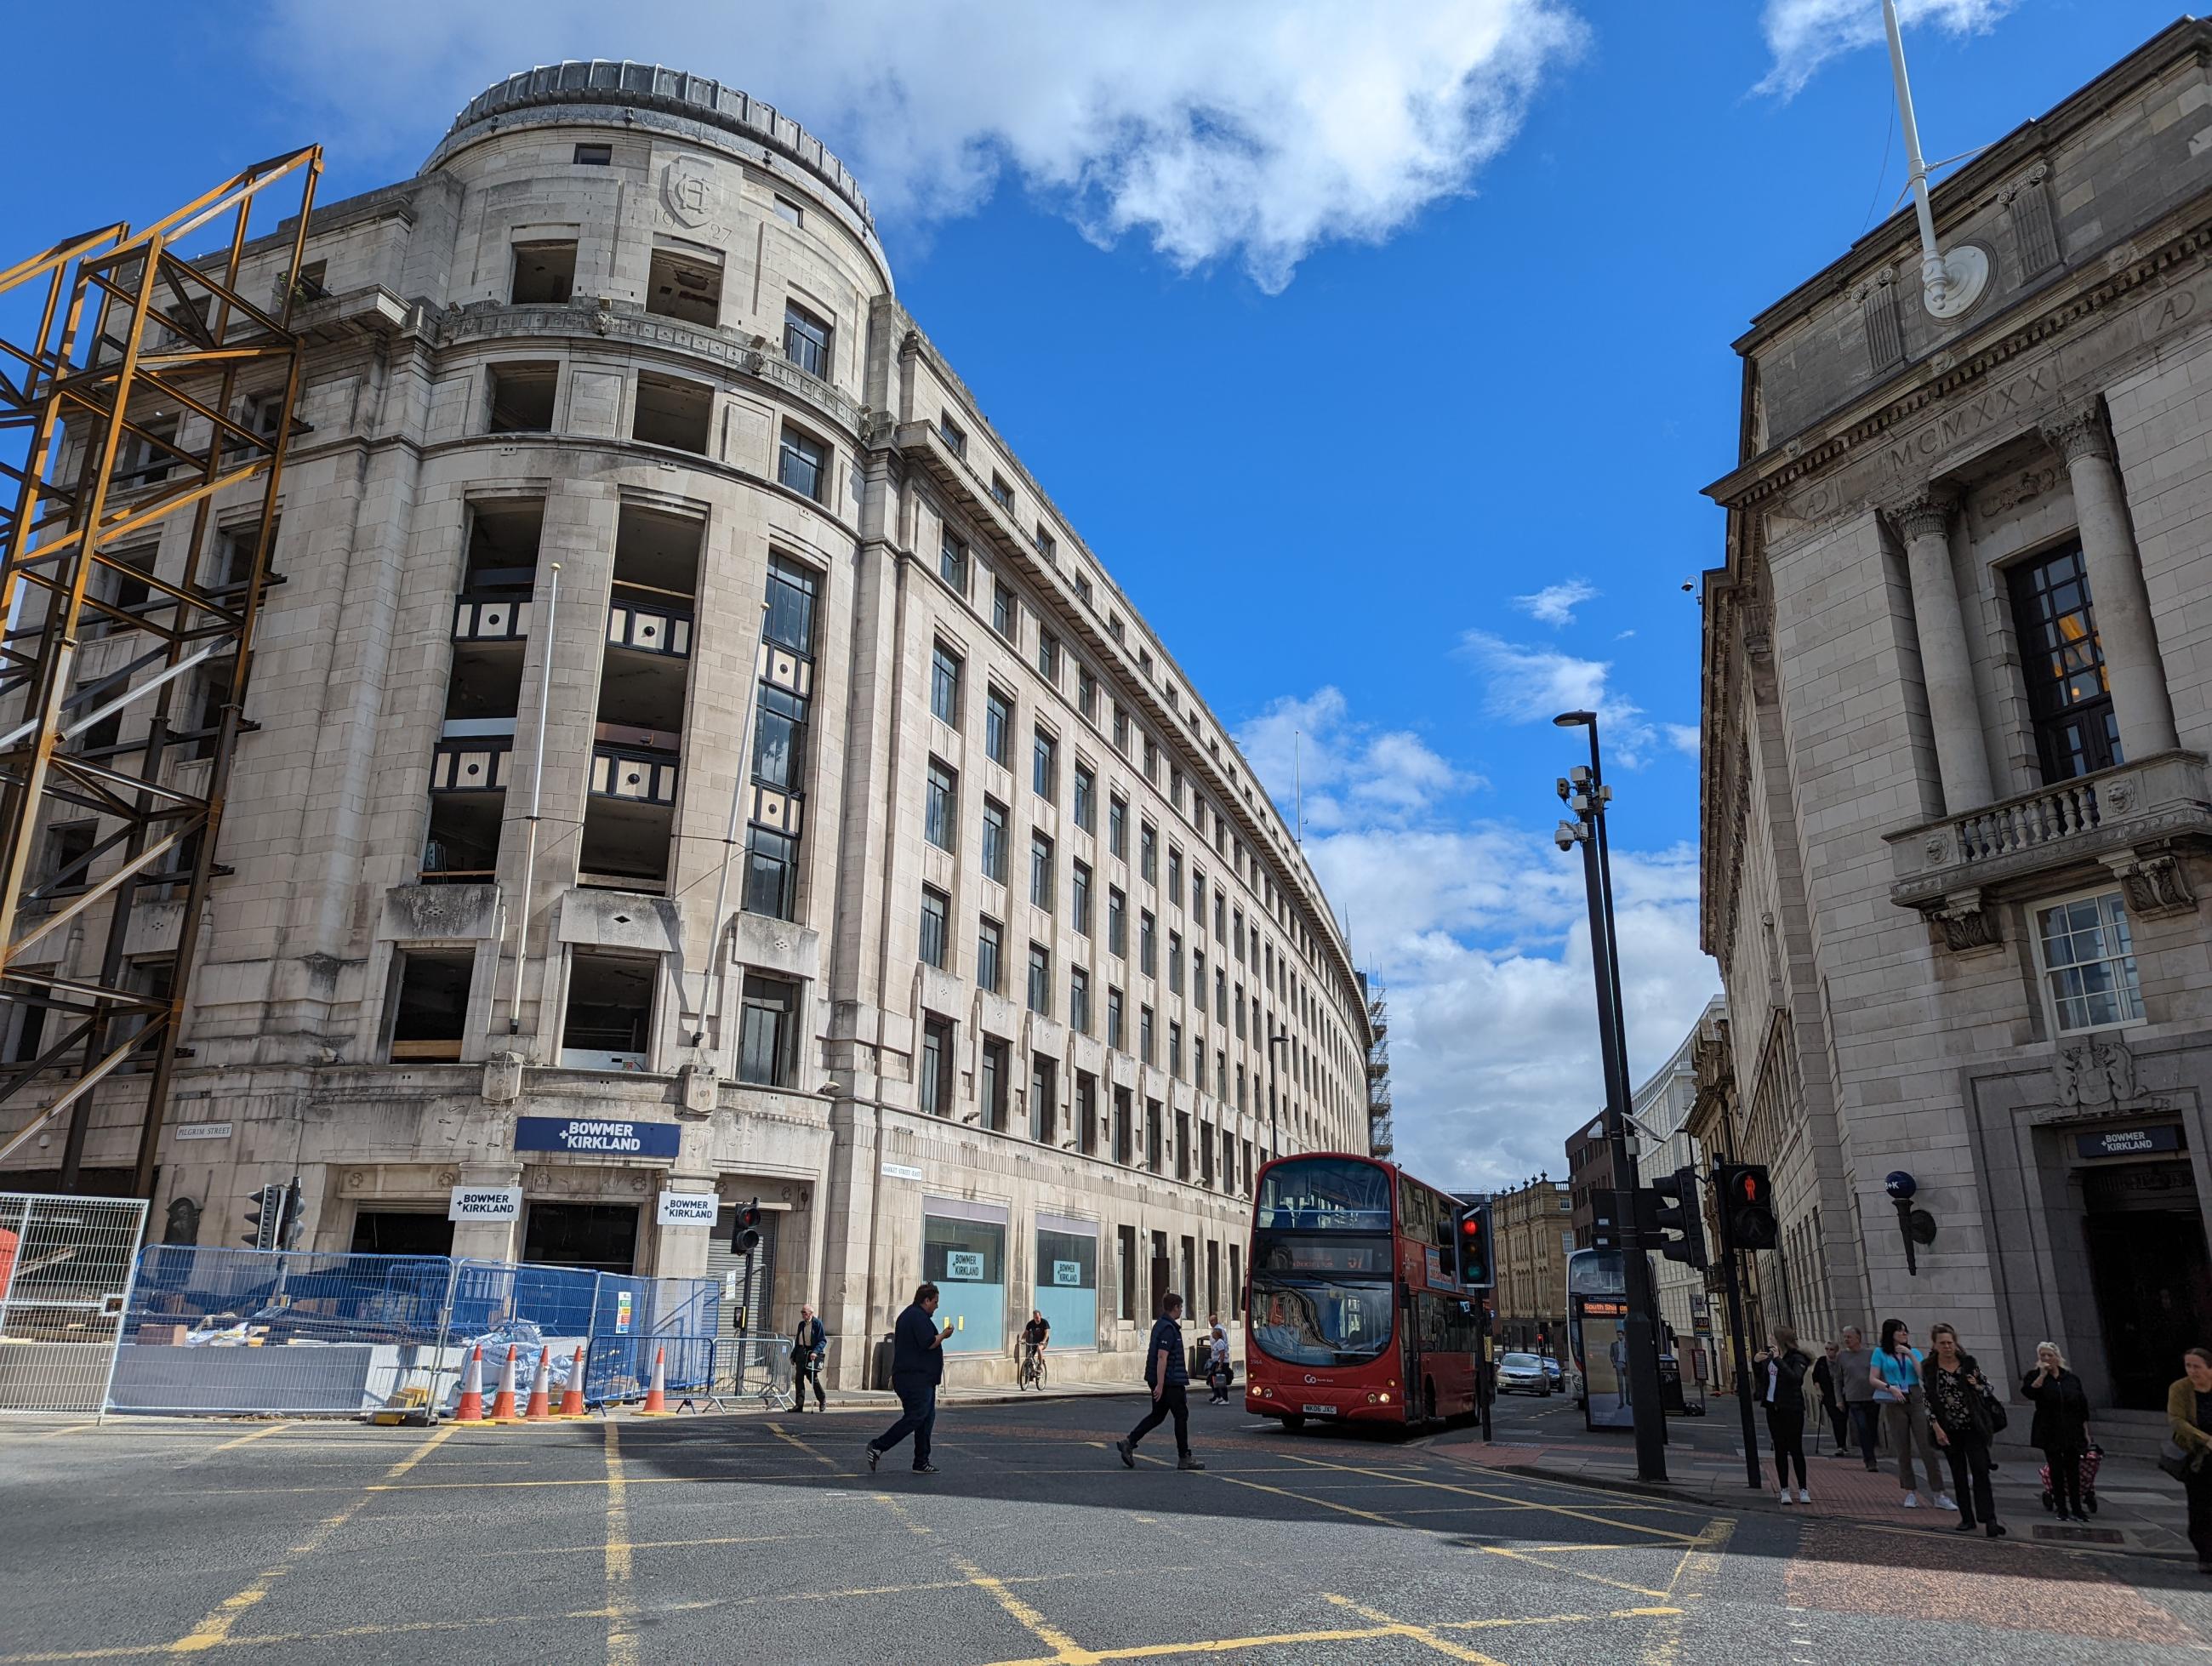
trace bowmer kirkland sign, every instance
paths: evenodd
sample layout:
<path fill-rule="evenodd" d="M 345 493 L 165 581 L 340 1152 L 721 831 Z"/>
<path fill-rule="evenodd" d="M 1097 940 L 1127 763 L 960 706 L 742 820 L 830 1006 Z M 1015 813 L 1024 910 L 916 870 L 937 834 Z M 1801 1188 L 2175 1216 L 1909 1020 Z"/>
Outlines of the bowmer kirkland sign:
<path fill-rule="evenodd" d="M 673 1122 L 522 1116 L 516 1120 L 514 1146 L 517 1151 L 543 1151 L 614 1156 L 674 1158 L 678 1152 L 681 1129 Z"/>

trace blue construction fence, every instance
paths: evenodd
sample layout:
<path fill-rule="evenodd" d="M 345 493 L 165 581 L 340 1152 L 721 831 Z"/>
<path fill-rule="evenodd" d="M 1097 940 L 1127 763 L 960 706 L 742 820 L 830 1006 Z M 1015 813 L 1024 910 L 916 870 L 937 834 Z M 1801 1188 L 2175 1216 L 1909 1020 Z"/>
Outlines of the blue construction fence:
<path fill-rule="evenodd" d="M 449 1412 L 460 1393 L 468 1358 L 481 1347 L 485 1396 L 494 1394 L 510 1349 L 516 1359 L 519 1392 L 526 1394 L 542 1357 L 557 1396 L 581 1350 L 586 1402 L 596 1408 L 642 1396 L 659 1355 L 670 1391 L 704 1391 L 714 1386 L 721 1286 L 716 1279 L 655 1278 L 568 1268 L 454 1258 L 153 1245 L 143 1249 L 125 1320 L 110 1408 L 121 1412 L 353 1414 L 392 1403 L 422 1402 Z"/>

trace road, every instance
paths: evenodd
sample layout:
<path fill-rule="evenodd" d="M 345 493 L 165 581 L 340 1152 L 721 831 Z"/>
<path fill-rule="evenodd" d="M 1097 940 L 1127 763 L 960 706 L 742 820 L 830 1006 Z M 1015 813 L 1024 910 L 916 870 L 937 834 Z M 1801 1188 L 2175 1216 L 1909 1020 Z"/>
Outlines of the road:
<path fill-rule="evenodd" d="M 937 1475 L 913 1475 L 899 1454 L 871 1475 L 860 1454 L 884 1412 L 398 1431 L 324 1423 L 1 1426 L 0 1665 L 204 1653 L 281 1663 L 497 1658 L 544 1663 L 766 1660 L 912 1665 L 1231 1659 L 1258 1663 L 1645 1662 L 1898 1658 L 2081 1663 L 2212 1645 L 2212 1587 L 2174 1565 L 1704 1509 L 1478 1470 L 1434 1443 L 1276 1430 L 1232 1408 L 1195 1408 L 1203 1474 L 1177 1473 L 1170 1441 L 1148 1441 L 1134 1474 L 1117 1464 L 1109 1444 L 1139 1409 L 1133 1398 L 950 1407 L 940 1418 Z"/>

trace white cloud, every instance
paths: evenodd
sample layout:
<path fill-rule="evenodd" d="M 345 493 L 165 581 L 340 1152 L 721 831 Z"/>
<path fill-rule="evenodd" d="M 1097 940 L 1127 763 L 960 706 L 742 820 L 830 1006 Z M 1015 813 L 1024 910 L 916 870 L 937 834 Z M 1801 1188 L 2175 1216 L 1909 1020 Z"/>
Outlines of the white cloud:
<path fill-rule="evenodd" d="M 1694 757 L 1699 752 L 1702 737 L 1698 726 L 1668 723 L 1661 726 L 1668 742 L 1678 751 Z"/>
<path fill-rule="evenodd" d="M 1574 623 L 1574 608 L 1600 595 L 1596 587 L 1577 577 L 1547 587 L 1534 593 L 1515 597 L 1513 605 L 1545 623 L 1561 627 Z"/>
<path fill-rule="evenodd" d="M 1337 815 L 1326 829 L 1314 822 L 1310 794 L 1307 854 L 1349 929 L 1355 959 L 1387 988 L 1398 1155 L 1409 1170 L 1458 1190 L 1510 1184 L 1541 1170 L 1565 1176 L 1564 1138 L 1597 1109 L 1603 1095 L 1581 861 L 1559 852 L 1541 829 L 1449 819 L 1444 793 L 1429 792 L 1420 810 L 1357 786 L 1373 745 L 1326 747 Z M 1716 970 L 1698 948 L 1698 873 L 1695 850 L 1686 846 L 1656 853 L 1613 853 L 1632 1072 L 1646 1074 L 1669 1056 L 1718 984 Z M 1367 736 L 1335 689 L 1278 702 L 1239 735 L 1256 772 L 1280 803 L 1291 794 L 1285 724 L 1293 715 L 1323 736 Z"/>
<path fill-rule="evenodd" d="M 1885 32 L 1880 0 L 1769 0 L 1762 17 L 1762 29 L 1773 58 L 1773 65 L 1756 90 L 1788 98 L 1796 94 L 1832 58 L 1884 42 Z M 1956 35 L 1985 31 L 2014 9 L 2020 0 L 1899 0 L 1900 23 L 1907 29 L 1927 24 Z"/>
<path fill-rule="evenodd" d="M 1112 7 L 1043 6 L 1009 0 L 917 8 L 902 0 L 821 0 L 811 6 L 701 6 L 693 0 L 544 0 L 528 7 L 418 0 L 355 8 L 275 0 L 264 31 L 265 51 L 287 64 L 287 81 L 335 102 L 356 138 L 412 149 L 472 94 L 514 70 L 566 56 L 628 55 L 715 76 L 777 104 L 840 154 L 884 212 L 921 221 L 972 211 L 1008 176 L 1050 202 L 1101 245 L 1135 233 L 1179 269 L 1236 258 L 1264 289 L 1280 289 L 1304 257 L 1323 242 L 1385 240 L 1437 200 L 1468 192 L 1477 172 L 1509 144 L 1544 76 L 1578 51 L 1584 28 L 1561 0 L 1129 0 Z"/>
<path fill-rule="evenodd" d="M 1483 630 L 1470 630 L 1462 636 L 1459 651 L 1475 666 L 1484 683 L 1486 707 L 1491 714 L 1516 724 L 1547 722 L 1564 711 L 1583 709 L 1598 713 L 1607 759 L 1629 768 L 1643 768 L 1662 739 L 1679 747 L 1680 741 L 1656 725 L 1639 705 L 1610 688 L 1611 662 L 1583 659 L 1556 648 L 1515 643 Z"/>
<path fill-rule="evenodd" d="M 1401 823 L 1426 811 L 1442 797 L 1484 786 L 1480 779 L 1457 770 L 1410 731 L 1382 732 L 1350 720 L 1342 692 L 1329 685 L 1304 699 L 1279 697 L 1240 729 L 1237 739 L 1254 769 L 1290 815 L 1301 805 L 1306 827 L 1326 831 L 1364 822 Z"/>

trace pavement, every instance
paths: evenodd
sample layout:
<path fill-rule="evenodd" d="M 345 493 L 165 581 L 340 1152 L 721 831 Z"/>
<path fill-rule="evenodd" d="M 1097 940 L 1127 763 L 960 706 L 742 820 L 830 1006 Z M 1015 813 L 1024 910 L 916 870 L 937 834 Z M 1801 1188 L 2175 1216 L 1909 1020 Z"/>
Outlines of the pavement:
<path fill-rule="evenodd" d="M 1133 1659 L 1393 1666 L 1440 1658 L 1510 1666 L 1706 1658 L 1836 1659 L 1840 1623 L 1852 1657 L 2082 1663 L 2212 1648 L 2212 1584 L 2160 1557 L 1990 1541 L 1704 1500 L 1643 1497 L 1485 1465 L 1458 1432 L 1413 1439 L 1334 1428 L 1289 1433 L 1233 1406 L 1193 1408 L 1202 1474 L 1177 1472 L 1165 1432 L 1147 1439 L 1132 1473 L 1111 1449 L 1140 1407 L 1134 1396 L 1065 1393 L 1021 1405 L 953 1402 L 939 1416 L 934 1474 L 913 1474 L 902 1450 L 872 1474 L 861 1454 L 888 1414 L 872 1403 L 822 1414 L 601 1418 L 568 1425 L 381 1429 L 331 1422 L 119 1421 L 1 1425 L 0 1666 L 204 1654 L 289 1663 L 493 1657 L 538 1663 L 770 1660 L 924 1666 L 1062 1666 Z"/>
<path fill-rule="evenodd" d="M 1827 1443 L 1807 1439 L 1807 1470 L 1813 1503 L 1784 1505 L 1777 1496 L 1763 1423 L 1754 1426 L 1761 1450 L 1759 1488 L 1748 1485 L 1736 1402 L 1715 1400 L 1704 1417 L 1668 1419 L 1668 1482 L 1657 1487 L 1638 1481 L 1632 1433 L 1627 1430 L 1590 1432 L 1571 1396 L 1505 1396 L 1493 1408 L 1492 1442 L 1483 1442 L 1478 1431 L 1456 1431 L 1442 1438 L 1455 1456 L 1488 1468 L 1715 1506 L 1948 1534 L 1959 1517 L 1937 1507 L 1923 1486 L 1918 1510 L 1905 1509 L 1894 1459 L 1882 1453 L 1876 1473 L 1867 1472 L 1857 1452 L 1832 1457 Z M 2097 1508 L 2088 1525 L 2063 1524 L 2042 1505 L 2041 1455 L 2022 1444 L 2002 1446 L 1991 1489 L 1998 1518 L 2014 1541 L 2071 1550 L 2141 1554 L 2195 1562 L 2185 1532 L 2186 1505 L 2180 1488 L 2146 1460 L 2112 1456 L 2103 1461 L 2095 1487 Z"/>

